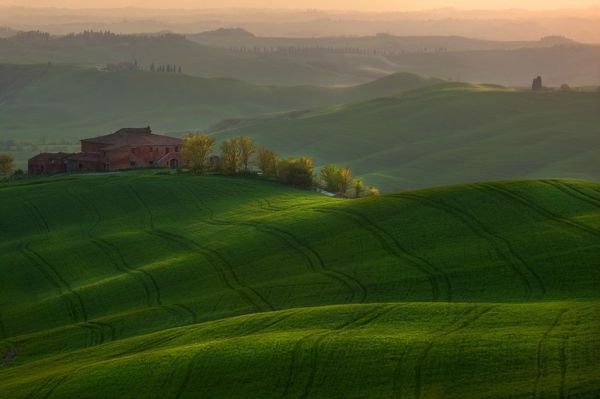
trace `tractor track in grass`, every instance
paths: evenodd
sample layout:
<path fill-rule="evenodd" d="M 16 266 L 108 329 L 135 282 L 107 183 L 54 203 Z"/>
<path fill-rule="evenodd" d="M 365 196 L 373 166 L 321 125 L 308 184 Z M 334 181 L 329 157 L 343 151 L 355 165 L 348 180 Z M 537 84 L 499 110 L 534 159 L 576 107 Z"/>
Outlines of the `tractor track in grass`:
<path fill-rule="evenodd" d="M 116 358 L 124 356 L 127 356 L 144 352 L 154 349 L 173 341 L 184 334 L 181 332 L 176 332 L 157 337 L 157 338 L 146 341 L 127 349 L 117 353 L 110 355 L 109 358 Z"/>
<path fill-rule="evenodd" d="M 79 202 L 81 206 L 94 216 L 94 221 L 89 229 L 85 230 L 88 238 L 110 261 L 116 270 L 130 276 L 140 284 L 144 290 L 148 307 L 158 306 L 181 321 L 181 313 L 173 309 L 180 309 L 186 314 L 190 314 L 194 323 L 198 317 L 195 312 L 188 307 L 180 304 L 166 305 L 162 304 L 160 289 L 156 280 L 149 272 L 132 267 L 127 261 L 120 248 L 111 242 L 105 239 L 97 237 L 94 232 L 103 220 L 101 215 L 97 208 L 85 201 L 80 195 L 70 188 L 68 190 L 69 194 Z M 114 338 L 114 327 L 105 324 L 111 328 L 111 333 Z"/>
<path fill-rule="evenodd" d="M 149 223 L 149 234 L 188 250 L 199 254 L 209 262 L 225 286 L 239 295 L 241 299 L 247 303 L 258 312 L 271 311 L 275 309 L 273 305 L 266 300 L 260 293 L 253 288 L 246 285 L 241 282 L 236 274 L 232 265 L 216 250 L 204 247 L 192 240 L 178 234 L 158 229 L 155 227 L 153 214 L 150 208 L 147 204 L 137 192 L 131 184 L 129 186 L 134 196 L 146 212 Z"/>
<path fill-rule="evenodd" d="M 487 189 L 512 200 L 513 202 L 517 202 L 525 206 L 546 219 L 563 226 L 567 226 L 592 235 L 596 237 L 600 237 L 600 230 L 584 224 L 576 222 L 572 220 L 563 218 L 563 217 L 545 208 L 519 193 L 508 189 L 487 184 L 481 183 L 476 186 L 487 188 Z M 569 192 L 560 190 L 564 193 L 572 197 L 580 200 L 580 198 L 576 197 Z M 556 186 L 548 183 L 548 184 L 558 189 Z"/>
<path fill-rule="evenodd" d="M 414 201 L 422 205 L 425 205 L 443 212 L 460 221 L 479 238 L 489 243 L 496 253 L 521 281 L 525 291 L 525 298 L 530 300 L 533 293 L 533 283 L 529 280 L 534 280 L 537 287 L 541 292 L 542 298 L 546 293 L 546 286 L 541 278 L 514 249 L 508 240 L 501 236 L 492 232 L 485 224 L 469 213 L 461 209 L 451 205 L 430 199 L 416 194 L 403 193 L 394 195 L 392 197 L 410 200 Z"/>
<path fill-rule="evenodd" d="M 66 281 L 50 263 L 38 253 L 31 249 L 30 242 L 19 244 L 19 251 L 25 259 L 29 260 L 36 270 L 40 272 L 49 283 L 53 286 L 67 306 L 73 322 L 88 321 L 88 316 L 87 311 L 80 295 L 74 291 Z"/>
<path fill-rule="evenodd" d="M 281 398 L 287 398 L 294 383 L 294 376 L 296 371 L 299 367 L 301 353 L 313 337 L 315 338 L 314 342 L 308 348 L 310 354 L 309 365 L 309 376 L 303 389 L 302 398 L 307 398 L 313 386 L 317 368 L 319 350 L 322 349 L 322 342 L 327 338 L 351 327 L 361 327 L 366 325 L 393 309 L 393 305 L 387 306 L 376 306 L 356 318 L 344 322 L 330 330 L 311 333 L 299 339 L 294 345 L 291 355 L 290 364 L 281 396 Z"/>
<path fill-rule="evenodd" d="M 188 185 L 188 190 L 203 207 L 198 209 L 208 211 L 208 219 L 202 220 L 208 224 L 212 224 L 222 226 L 241 226 L 250 227 L 264 234 L 270 235 L 276 238 L 284 244 L 290 250 L 297 253 L 304 260 L 310 272 L 321 274 L 338 282 L 348 290 L 350 296 L 346 298 L 346 303 L 365 303 L 368 292 L 366 287 L 357 279 L 346 273 L 329 269 L 321 256 L 316 250 L 289 231 L 256 221 L 234 222 L 220 220 L 215 217 L 213 212 L 197 195 Z"/>
<path fill-rule="evenodd" d="M 25 399 L 34 399 L 38 398 L 43 399 L 48 399 L 55 391 L 69 376 L 67 375 L 61 375 L 63 376 L 51 377 L 45 380 L 38 386 L 28 393 Z"/>
<path fill-rule="evenodd" d="M 428 356 L 438 340 L 457 332 L 463 330 L 479 320 L 493 309 L 492 307 L 487 307 L 479 311 L 475 311 L 475 307 L 468 311 L 460 318 L 455 322 L 435 336 L 430 340 L 425 349 L 417 359 L 415 365 L 415 380 L 414 395 L 415 399 L 422 399 L 424 394 L 423 381 L 423 369 Z M 469 317 L 474 311 L 476 313 L 471 317 Z"/>
<path fill-rule="evenodd" d="M 201 350 L 193 356 L 188 362 L 184 374 L 182 381 L 181 381 L 173 398 L 178 399 L 184 394 L 191 379 L 197 360 L 203 355 Z M 253 329 L 244 331 L 245 336 L 253 335 L 272 327 L 296 315 L 300 311 L 287 311 L 286 313 L 276 318 L 265 325 L 261 326 L 257 326 Z M 223 340 L 229 340 L 239 338 L 239 336 L 229 337 Z"/>
<path fill-rule="evenodd" d="M 549 327 L 544 333 L 538 342 L 536 350 L 536 369 L 537 369 L 535 381 L 534 382 L 533 399 L 537 399 L 539 395 L 540 384 L 544 373 L 544 364 L 543 357 L 545 350 L 546 342 L 550 335 L 559 324 L 564 314 L 568 312 L 568 309 L 562 309 L 557 315 L 554 320 Z"/>
<path fill-rule="evenodd" d="M 380 308 L 376 308 L 370 313 L 342 328 L 322 335 L 317 338 L 310 349 L 310 353 L 309 378 L 305 385 L 301 398 L 304 399 L 310 398 L 311 392 L 313 390 L 315 378 L 318 370 L 318 362 L 319 354 L 322 353 L 325 345 L 325 340 L 330 337 L 339 333 L 343 330 L 350 328 L 358 328 L 363 327 L 393 310 L 394 306 L 392 305 L 388 305 Z"/>
<path fill-rule="evenodd" d="M 316 211 L 326 213 L 341 214 L 350 219 L 356 224 L 370 233 L 380 244 L 383 249 L 393 256 L 409 263 L 415 269 L 426 276 L 431 286 L 432 294 L 432 302 L 440 301 L 440 285 L 445 287 L 446 301 L 452 302 L 452 288 L 450 280 L 446 273 L 422 257 L 412 253 L 387 231 L 378 225 L 360 212 L 329 208 L 317 208 Z"/>
<path fill-rule="evenodd" d="M 42 228 L 43 229 L 45 234 L 50 234 L 51 230 L 47 221 L 43 214 L 42 214 L 40 210 L 35 204 L 28 200 L 24 200 L 24 204 L 30 211 L 30 212 L 38 222 L 38 223 Z"/>
<path fill-rule="evenodd" d="M 393 391 L 392 396 L 397 399 L 401 399 L 403 396 L 401 392 L 400 380 L 403 361 L 406 355 L 411 351 L 407 344 L 401 356 L 397 360 L 394 370 L 392 387 Z M 453 327 L 460 319 L 467 316 L 475 310 L 475 307 L 467 308 L 467 309 L 461 313 L 456 314 L 451 321 L 444 326 L 434 330 L 432 333 L 435 334 L 443 333 L 446 329 Z"/>
<path fill-rule="evenodd" d="M 568 368 L 567 355 L 567 351 L 569 343 L 575 333 L 577 328 L 582 321 L 582 317 L 580 317 L 574 322 L 572 331 L 569 334 L 565 335 L 559 347 L 559 356 L 560 374 L 559 397 L 561 399 L 568 399 L 567 385 L 566 382 Z"/>
<path fill-rule="evenodd" d="M 600 208 L 600 199 L 587 193 L 574 185 L 562 181 L 549 179 L 540 181 L 545 184 L 550 185 L 561 191 L 567 195 L 578 200 L 585 202 L 597 208 Z"/>
<path fill-rule="evenodd" d="M 78 293 L 74 291 L 66 281 L 50 263 L 38 253 L 34 251 L 30 248 L 31 242 L 19 244 L 19 250 L 22 255 L 29 260 L 51 285 L 55 287 L 66 306 L 73 322 L 89 333 L 89 339 L 93 346 L 97 342 L 104 343 L 104 335 L 103 328 L 109 328 L 110 332 L 111 340 L 115 340 L 115 328 L 109 324 L 89 321 L 88 313 L 81 297 Z M 25 201 L 26 206 L 40 222 L 44 228 L 46 235 L 50 235 L 50 228 L 42 212 L 30 201 Z M 72 300 L 73 296 L 79 305 L 79 310 L 82 317 L 78 317 L 77 307 Z M 95 337 L 98 332 L 98 339 Z M 86 341 L 86 347 L 89 346 Z"/>

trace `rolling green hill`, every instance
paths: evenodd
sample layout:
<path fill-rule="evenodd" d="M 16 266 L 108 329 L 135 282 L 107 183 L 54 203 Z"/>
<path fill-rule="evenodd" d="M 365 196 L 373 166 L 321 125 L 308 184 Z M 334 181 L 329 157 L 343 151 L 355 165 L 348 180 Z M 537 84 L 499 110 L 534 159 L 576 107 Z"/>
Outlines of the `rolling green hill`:
<path fill-rule="evenodd" d="M 29 141 L 39 145 L 49 143 L 76 142 L 80 139 L 110 132 L 125 126 L 152 126 L 156 131 L 185 132 L 204 128 L 224 118 L 251 116 L 266 113 L 287 111 L 390 95 L 438 83 L 438 79 L 429 79 L 409 74 L 392 75 L 363 85 L 335 88 L 311 86 L 282 87 L 257 85 L 231 79 L 210 79 L 181 75 L 138 71 L 120 72 L 108 72 L 89 67 L 66 65 L 0 65 L 0 140 Z M 41 152 L 41 147 L 14 153 L 21 166 L 32 153 Z"/>
<path fill-rule="evenodd" d="M 363 100 L 395 94 L 440 83 L 438 79 L 423 78 L 413 74 L 395 74 L 362 85 L 333 88 L 313 86 L 263 86 L 232 79 L 202 78 L 184 75 L 135 71 L 107 72 L 93 67 L 66 65 L 28 65 L 0 64 L 0 131 L 10 138 L 38 138 L 42 135 L 52 138 L 80 138 L 83 129 L 90 133 L 99 129 L 110 129 L 119 126 L 151 124 L 161 129 L 182 130 L 205 127 L 227 117 L 237 117 L 292 110 Z"/>
<path fill-rule="evenodd" d="M 213 133 L 219 138 L 242 134 L 252 135 L 261 144 L 271 146 L 282 154 L 311 154 L 320 165 L 331 162 L 349 165 L 356 173 L 365 177 L 368 183 L 375 184 L 388 191 L 485 180 L 539 177 L 573 177 L 600 180 L 598 133 L 600 122 L 600 94 L 593 92 L 534 92 L 489 85 L 475 85 L 448 83 L 401 94 L 397 96 L 311 110 L 304 113 L 273 115 L 253 119 L 229 121 L 215 126 Z"/>
<path fill-rule="evenodd" d="M 119 35 L 88 32 L 80 34 L 57 37 L 38 32 L 23 32 L 11 37 L 0 40 L 0 63 L 35 64 L 51 62 L 82 64 L 103 66 L 109 63 L 130 62 L 137 60 L 140 65 L 148 69 L 152 63 L 157 64 L 181 65 L 187 74 L 204 77 L 222 77 L 233 78 L 260 84 L 291 85 L 323 85 L 327 86 L 360 84 L 396 71 L 390 67 L 390 62 L 378 55 L 348 54 L 308 54 L 299 56 L 292 54 L 258 54 L 202 45 L 187 39 L 180 35 L 170 34 L 149 36 L 137 35 Z"/>
<path fill-rule="evenodd" d="M 96 397 L 167 398 L 220 397 L 287 398 L 596 398 L 600 391 L 600 304 L 598 256 L 600 245 L 600 184 L 569 180 L 517 181 L 444 187 L 352 201 L 333 199 L 258 180 L 135 172 L 131 173 L 45 178 L 0 187 L 0 388 L 2 398 L 92 398 Z"/>

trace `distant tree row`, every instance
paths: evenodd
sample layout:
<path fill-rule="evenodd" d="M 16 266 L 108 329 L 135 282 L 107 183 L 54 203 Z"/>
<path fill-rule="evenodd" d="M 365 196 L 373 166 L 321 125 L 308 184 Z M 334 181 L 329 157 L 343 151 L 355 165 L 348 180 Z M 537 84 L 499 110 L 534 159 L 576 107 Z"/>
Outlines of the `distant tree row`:
<path fill-rule="evenodd" d="M 165 65 L 154 66 L 156 65 L 153 62 L 150 66 L 149 71 L 151 72 L 166 73 L 181 74 L 183 73 L 182 68 L 181 66 L 167 64 Z"/>
<path fill-rule="evenodd" d="M 365 188 L 361 179 L 353 177 L 350 168 L 333 165 L 327 165 L 320 171 L 319 176 L 315 177 L 313 159 L 307 156 L 280 158 L 275 151 L 267 147 L 257 148 L 252 138 L 245 136 L 236 137 L 225 140 L 220 144 L 220 156 L 213 155 L 215 141 L 212 137 L 202 133 L 190 133 L 183 139 L 182 152 L 187 166 L 193 173 L 203 174 L 209 171 L 226 175 L 249 174 L 257 173 L 268 179 L 277 180 L 287 185 L 305 189 L 320 188 L 344 197 L 357 197 L 378 195 L 379 191 L 373 187 Z"/>
<path fill-rule="evenodd" d="M 416 53 L 434 53 L 447 52 L 446 47 L 429 48 L 413 49 L 409 50 L 405 49 L 389 49 L 370 47 L 348 47 L 326 46 L 229 46 L 228 49 L 234 51 L 245 53 L 279 53 L 287 55 L 322 54 L 359 54 L 366 55 L 387 56 Z"/>

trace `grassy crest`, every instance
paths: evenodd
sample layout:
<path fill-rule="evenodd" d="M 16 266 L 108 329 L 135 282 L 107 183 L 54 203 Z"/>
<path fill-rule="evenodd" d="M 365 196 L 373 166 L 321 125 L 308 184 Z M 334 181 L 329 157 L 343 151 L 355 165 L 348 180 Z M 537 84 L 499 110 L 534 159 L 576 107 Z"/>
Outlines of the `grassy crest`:
<path fill-rule="evenodd" d="M 600 246 L 600 184 L 569 180 L 513 181 L 445 187 L 353 201 L 332 199 L 258 180 L 133 172 L 119 174 L 42 179 L 0 187 L 0 356 L 0 393 L 7 398 L 134 397 L 330 397 L 417 398 L 595 397 L 600 392 L 599 341 L 600 324 L 598 250 Z"/>
<path fill-rule="evenodd" d="M 174 132 L 204 128 L 225 118 L 247 117 L 261 114 L 294 110 L 362 100 L 395 94 L 436 84 L 441 81 L 410 74 L 396 74 L 362 85 L 335 88 L 312 86 L 269 86 L 253 84 L 233 79 L 215 78 L 211 79 L 182 75 L 139 71 L 133 72 L 106 72 L 94 67 L 67 65 L 22 65 L 0 64 L 0 137 L 16 140 L 34 140 L 44 138 L 48 140 L 77 139 L 107 131 L 113 131 L 120 126 L 145 126 L 149 124 L 157 129 Z"/>
<path fill-rule="evenodd" d="M 272 147 L 284 154 L 313 154 L 318 164 L 333 162 L 348 165 L 368 182 L 389 191 L 468 182 L 518 178 L 571 177 L 598 180 L 600 172 L 594 160 L 600 157 L 597 141 L 597 127 L 600 123 L 598 108 L 600 97 L 596 92 L 535 92 L 505 88 L 500 86 L 448 83 L 403 93 L 397 96 L 317 109 L 303 114 L 281 115 L 245 120 L 216 129 L 217 138 L 244 134 L 253 135 L 258 142 Z"/>

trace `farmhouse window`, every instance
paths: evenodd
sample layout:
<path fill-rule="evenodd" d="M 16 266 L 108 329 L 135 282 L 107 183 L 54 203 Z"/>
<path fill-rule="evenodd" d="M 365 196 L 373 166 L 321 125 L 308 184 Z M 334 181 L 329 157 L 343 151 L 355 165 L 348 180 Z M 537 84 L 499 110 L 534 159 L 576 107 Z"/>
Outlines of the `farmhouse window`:
<path fill-rule="evenodd" d="M 168 154 L 170 152 L 170 148 L 168 147 L 166 147 L 165 150 L 165 154 Z"/>
<path fill-rule="evenodd" d="M 152 152 L 153 150 L 153 148 L 151 147 L 149 147 L 149 152 Z"/>
<path fill-rule="evenodd" d="M 179 150 L 179 146 L 175 146 L 174 150 L 175 148 L 175 152 L 178 152 Z"/>
<path fill-rule="evenodd" d="M 131 153 L 135 153 L 135 148 L 131 148 Z"/>

